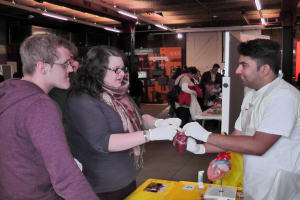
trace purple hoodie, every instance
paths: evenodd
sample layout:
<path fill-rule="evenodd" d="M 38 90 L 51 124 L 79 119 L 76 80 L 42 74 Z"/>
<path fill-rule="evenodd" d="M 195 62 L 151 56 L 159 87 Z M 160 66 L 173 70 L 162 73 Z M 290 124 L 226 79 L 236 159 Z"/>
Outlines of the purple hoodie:
<path fill-rule="evenodd" d="M 22 80 L 11 79 L 0 84 L 0 200 L 58 200 L 57 194 L 67 200 L 94 200 L 98 199 L 74 161 L 66 141 L 59 111 L 55 103 L 37 86 L 30 82 Z"/>

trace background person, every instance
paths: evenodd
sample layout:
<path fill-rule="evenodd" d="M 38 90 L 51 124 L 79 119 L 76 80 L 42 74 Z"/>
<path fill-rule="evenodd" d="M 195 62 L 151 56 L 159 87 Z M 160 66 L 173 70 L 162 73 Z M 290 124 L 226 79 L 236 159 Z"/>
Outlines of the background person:
<path fill-rule="evenodd" d="M 175 84 L 175 79 L 176 81 L 177 77 L 181 75 L 182 71 L 180 67 L 177 67 L 175 70 L 174 74 L 172 76 L 168 81 L 168 88 L 170 92 L 173 88 Z M 168 102 L 170 106 L 168 113 L 167 117 L 168 116 L 170 118 L 174 117 L 175 113 L 175 102 L 170 99 L 168 99 Z"/>
<path fill-rule="evenodd" d="M 213 82 L 209 81 L 207 83 L 206 81 L 203 87 L 201 87 L 203 94 L 203 98 L 198 98 L 199 103 L 201 107 L 202 111 L 204 111 L 214 106 L 214 105 L 218 99 L 218 95 L 215 91 L 215 84 Z"/>
<path fill-rule="evenodd" d="M 67 130 L 65 115 L 65 112 L 66 102 L 71 90 L 71 87 L 67 89 L 63 89 L 55 87 L 48 92 L 48 94 L 50 98 L 56 102 L 59 107 L 62 114 L 62 120 L 64 127 L 66 133 Z M 76 46 L 72 43 L 70 43 L 70 49 L 71 53 L 70 64 L 73 69 L 73 71 L 68 74 L 71 84 L 73 79 L 74 73 L 76 73 L 80 65 L 79 61 L 76 59 L 78 56 L 78 50 Z"/>
<path fill-rule="evenodd" d="M 196 96 L 197 98 L 197 93 L 196 91 L 189 88 L 189 86 L 195 86 L 191 80 L 194 76 L 198 76 L 197 75 L 198 70 L 194 67 L 188 67 L 185 72 L 176 79 L 175 84 L 180 86 L 182 91 L 187 94 L 185 97 L 181 97 L 179 95 L 179 100 L 180 102 L 182 99 L 180 99 L 181 98 L 186 98 L 190 99 L 186 101 L 184 99 L 183 100 L 185 103 L 184 104 L 177 102 L 175 102 L 176 111 L 175 109 L 176 116 L 182 120 L 182 125 L 180 126 L 184 126 L 187 122 L 188 123 L 191 117 L 190 107 L 191 107 L 192 98 L 194 98 L 193 103 L 197 103 L 200 109 Z"/>
<path fill-rule="evenodd" d="M 37 34 L 26 39 L 21 46 L 20 51 L 23 67 L 24 76 L 22 80 L 16 79 L 11 79 L 1 83 L 0 88 L 0 170 L 0 199 L 53 200 L 58 200 L 58 195 L 67 200 L 98 199 L 74 161 L 66 141 L 63 128 L 61 121 L 61 116 L 58 108 L 55 104 L 46 94 L 54 87 L 65 89 L 70 87 L 68 73 L 72 72 L 72 68 L 69 63 L 71 55 L 69 42 L 54 35 L 48 34 Z"/>
<path fill-rule="evenodd" d="M 160 140 L 172 140 L 181 122 L 180 119 L 170 118 L 165 120 L 155 118 L 149 115 L 141 113 L 128 94 L 128 90 L 129 84 L 127 79 L 128 75 L 126 66 L 124 64 L 125 56 L 118 50 L 112 47 L 104 46 L 96 46 L 89 50 L 83 63 L 76 75 L 76 81 L 74 87 L 74 94 L 69 98 L 66 111 L 69 128 L 68 136 L 73 154 L 83 165 L 83 172 L 91 184 L 94 190 L 101 199 L 118 200 L 123 199 L 136 189 L 136 184 L 135 180 L 142 165 L 143 147 L 141 145 L 149 141 Z"/>
<path fill-rule="evenodd" d="M 256 39 L 239 45 L 238 50 L 240 54 L 238 67 L 235 73 L 240 76 L 244 85 L 252 89 L 245 96 L 242 104 L 240 114 L 235 124 L 235 129 L 231 135 L 227 136 L 223 136 L 219 134 L 212 134 L 206 130 L 197 123 L 192 123 L 188 124 L 183 128 L 187 136 L 191 136 L 206 143 L 205 145 L 198 144 L 191 138 L 188 140 L 187 149 L 192 152 L 197 154 L 215 152 L 220 152 L 229 150 L 243 154 L 243 187 L 245 199 L 258 199 L 275 200 L 288 199 L 292 200 L 296 199 L 300 199 L 300 99 L 300 92 L 294 87 L 282 79 L 278 74 L 280 67 L 281 60 L 280 47 L 278 43 L 272 40 Z"/>
<path fill-rule="evenodd" d="M 205 85 L 206 82 L 210 82 L 210 81 L 216 84 L 220 84 L 221 86 L 222 82 L 222 76 L 218 71 L 220 67 L 219 64 L 215 63 L 212 68 L 212 69 L 206 72 L 204 72 L 201 78 L 201 85 Z"/>

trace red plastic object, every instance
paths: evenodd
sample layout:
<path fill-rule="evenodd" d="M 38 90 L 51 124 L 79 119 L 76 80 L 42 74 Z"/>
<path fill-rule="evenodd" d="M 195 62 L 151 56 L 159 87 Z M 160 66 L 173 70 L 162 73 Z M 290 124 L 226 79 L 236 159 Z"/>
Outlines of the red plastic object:
<path fill-rule="evenodd" d="M 173 145 L 177 151 L 181 154 L 185 152 L 186 151 L 187 143 L 187 138 L 188 138 L 185 134 L 184 132 L 179 132 L 179 130 L 173 139 Z"/>

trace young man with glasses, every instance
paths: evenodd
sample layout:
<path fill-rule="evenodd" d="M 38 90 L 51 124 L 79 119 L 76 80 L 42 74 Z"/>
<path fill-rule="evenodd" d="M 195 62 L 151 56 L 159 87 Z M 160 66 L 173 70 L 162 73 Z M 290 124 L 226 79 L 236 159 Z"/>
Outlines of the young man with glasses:
<path fill-rule="evenodd" d="M 24 77 L 20 80 L 11 79 L 1 83 L 0 88 L 0 164 L 0 199 L 53 200 L 59 199 L 58 195 L 65 199 L 80 200 L 85 199 L 94 200 L 98 199 L 74 161 L 66 141 L 60 115 L 58 108 L 55 104 L 46 94 L 54 87 L 64 89 L 68 89 L 70 85 L 68 74 L 73 71 L 70 63 L 72 54 L 70 42 L 51 34 L 37 34 L 26 39 L 22 44 L 20 50 L 23 67 Z"/>

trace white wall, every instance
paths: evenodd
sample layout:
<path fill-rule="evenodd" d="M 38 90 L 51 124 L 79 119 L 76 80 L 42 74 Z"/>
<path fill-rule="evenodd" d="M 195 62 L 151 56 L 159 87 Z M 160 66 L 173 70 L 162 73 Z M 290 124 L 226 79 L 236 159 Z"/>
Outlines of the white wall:
<path fill-rule="evenodd" d="M 196 66 L 199 71 L 200 69 L 201 75 L 206 71 L 210 70 L 213 64 L 218 63 L 223 69 L 224 64 L 222 61 L 222 50 L 223 52 L 222 37 L 223 31 L 217 31 L 213 32 L 209 32 L 187 33 L 186 36 L 186 62 L 187 66 Z M 241 31 L 231 31 L 231 34 L 239 40 L 244 41 L 244 37 L 251 38 L 258 38 L 261 34 L 261 30 L 245 30 Z"/>
<path fill-rule="evenodd" d="M 204 33 L 187 33 L 186 44 L 186 62 L 187 66 L 196 66 L 198 70 L 200 70 L 201 74 L 206 71 L 210 70 L 213 64 L 217 63 L 221 66 L 223 66 L 221 62 L 222 62 L 222 32 L 208 32 Z"/>

